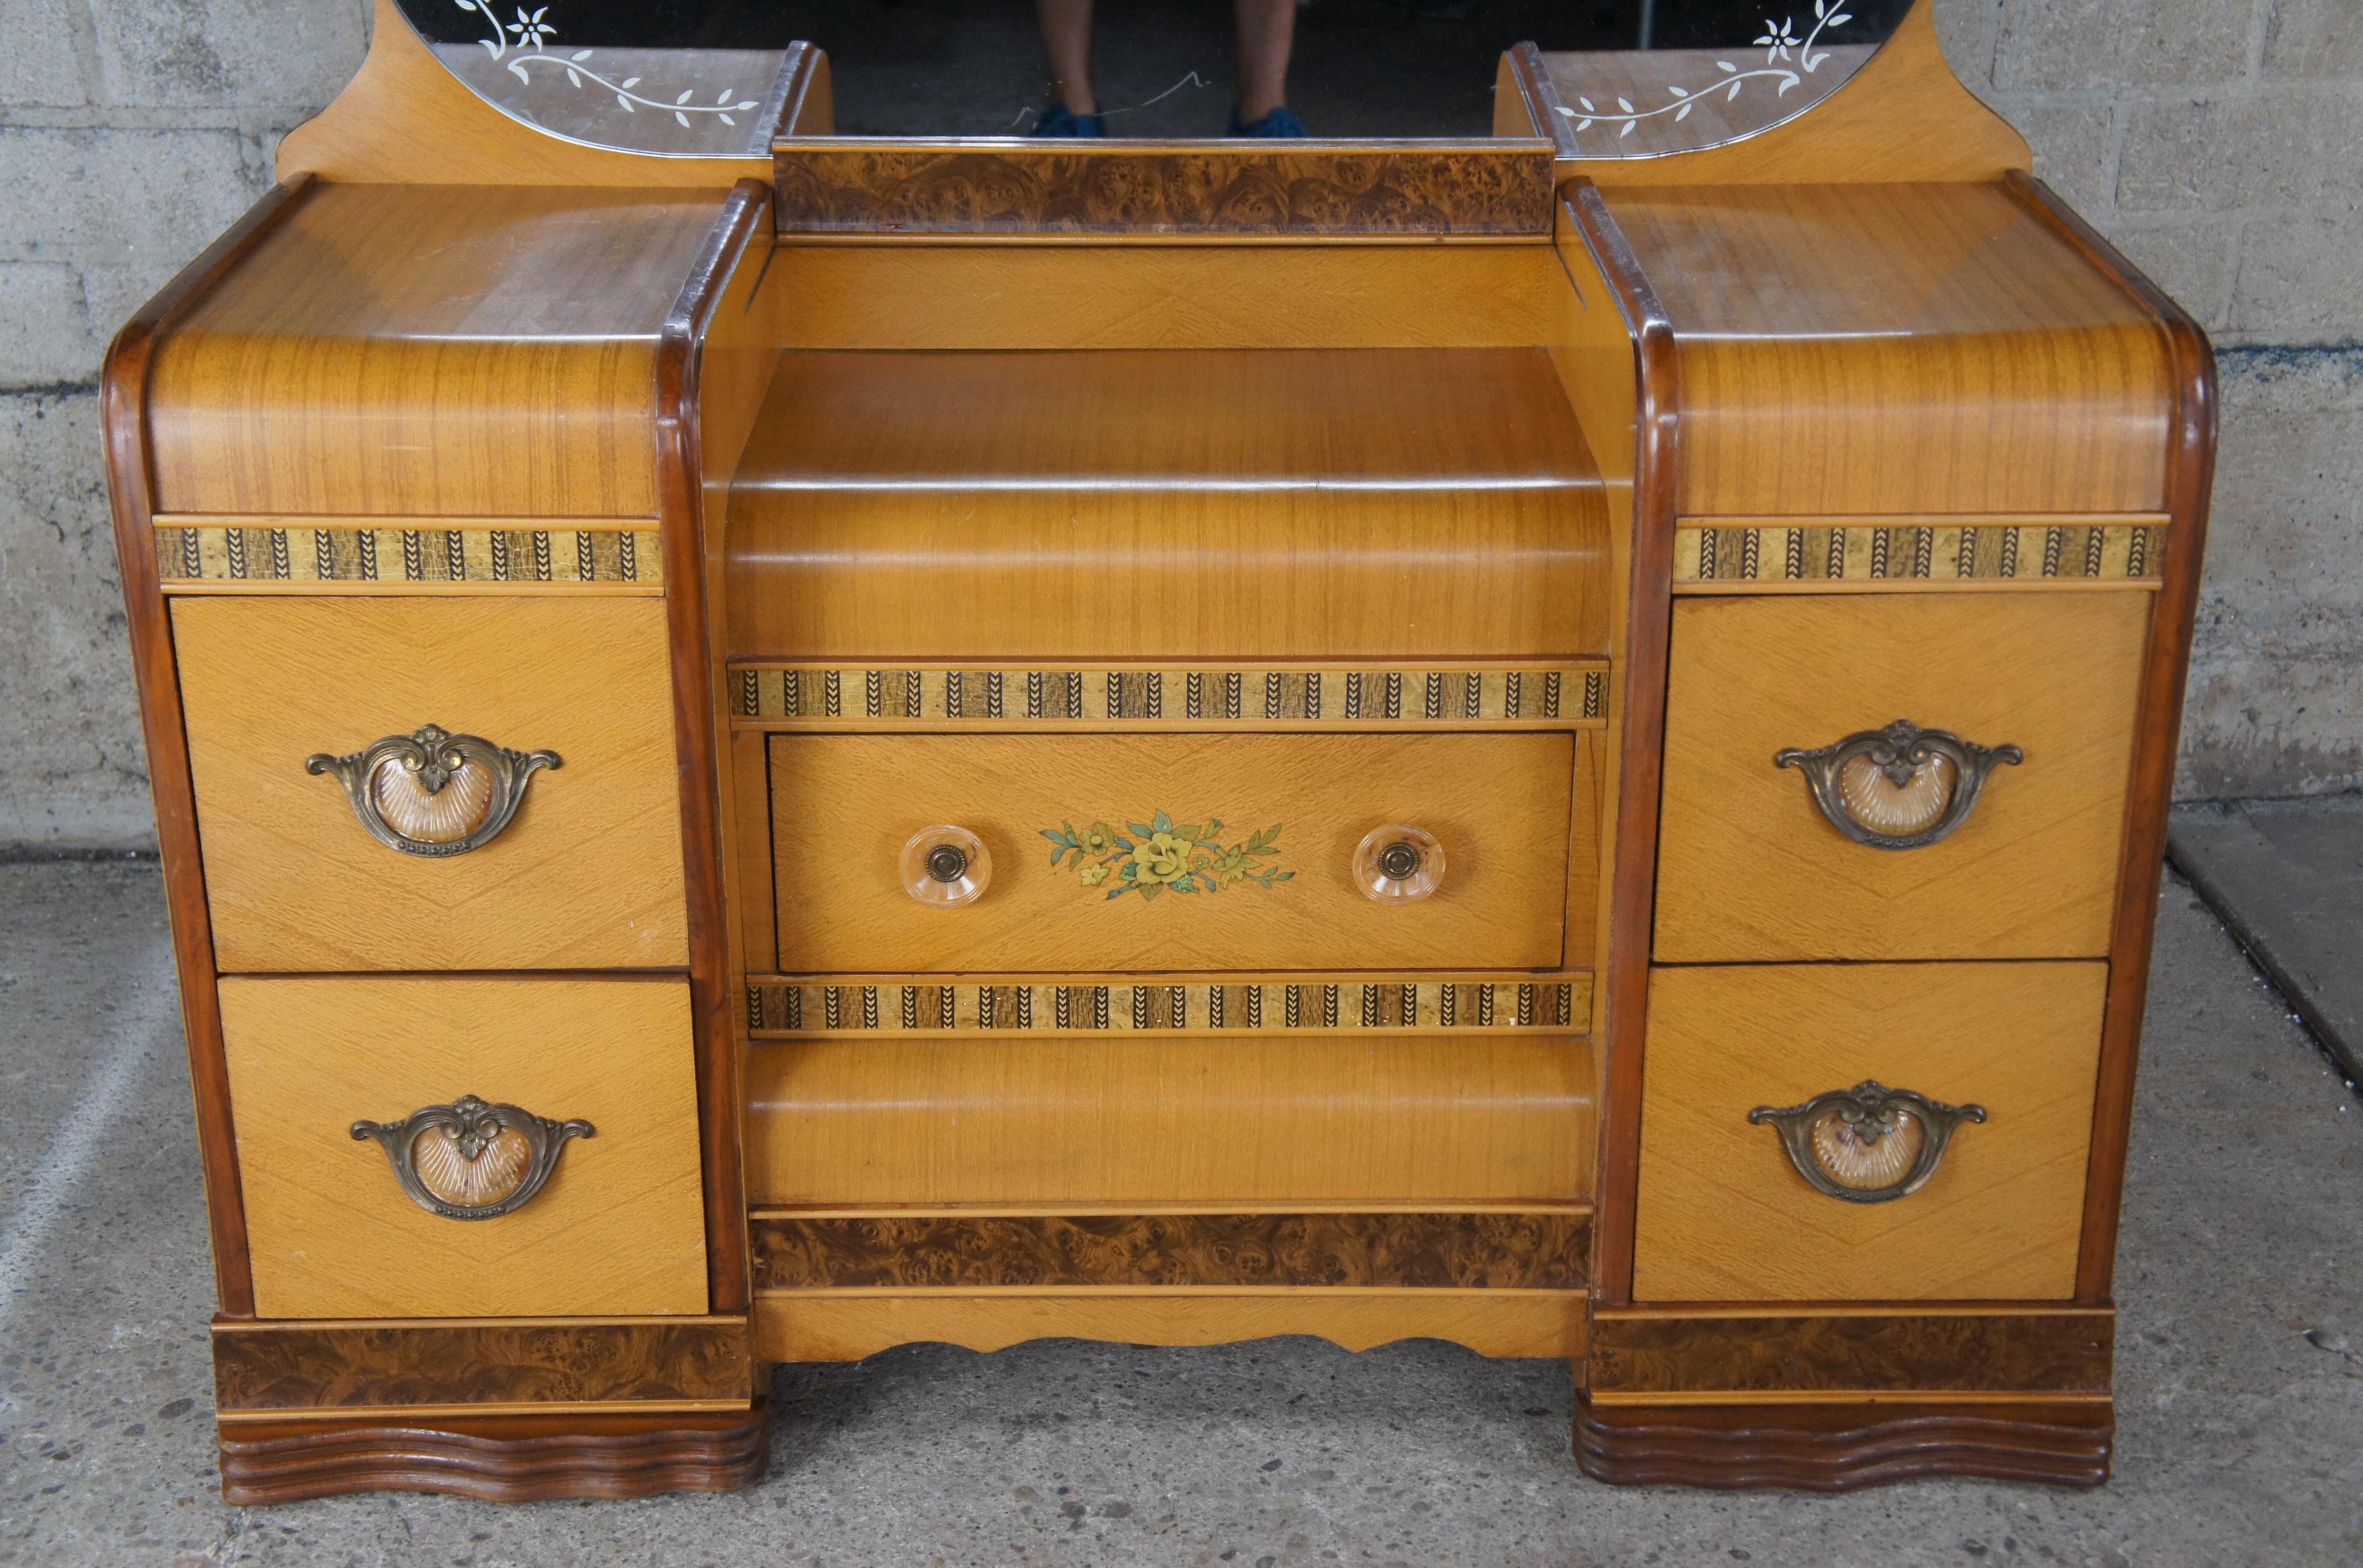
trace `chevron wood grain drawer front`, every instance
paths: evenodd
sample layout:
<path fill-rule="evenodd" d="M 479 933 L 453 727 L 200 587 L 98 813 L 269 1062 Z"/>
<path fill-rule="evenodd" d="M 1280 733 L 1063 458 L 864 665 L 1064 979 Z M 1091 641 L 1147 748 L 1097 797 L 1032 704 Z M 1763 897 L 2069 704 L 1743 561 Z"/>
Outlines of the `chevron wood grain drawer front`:
<path fill-rule="evenodd" d="M 673 979 L 229 978 L 219 990 L 259 1317 L 339 1319 L 703 1313 L 708 1306 L 689 987 Z"/>
<path fill-rule="evenodd" d="M 221 967 L 230 972 L 630 967 L 681 965 L 687 959 L 682 844 L 663 605 L 655 599 L 340 600 L 179 600 L 172 610 L 209 901 Z M 505 803 L 499 758 L 475 755 L 433 790 L 421 783 L 421 752 L 399 744 L 371 758 L 374 742 L 412 742 L 427 724 L 518 755 Z M 392 844 L 368 823 L 336 764 L 348 756 L 382 826 L 418 837 Z"/>
<path fill-rule="evenodd" d="M 2108 949 L 2150 606 L 2147 591 L 2053 591 L 1692 599 L 1677 604 L 1673 619 L 1654 954 L 1659 961 L 2101 957 Z M 1904 755 L 1915 738 L 1887 733 L 1901 721 L 1926 745 L 1962 742 L 1969 753 Z M 1826 764 L 1830 810 L 1816 796 L 1815 765 Z"/>
<path fill-rule="evenodd" d="M 1634 1295 L 1643 1301 L 2069 1298 L 2074 1293 L 2106 969 L 2100 962 L 1659 968 L 1651 979 Z M 1799 1119 L 1805 1147 L 1793 1158 L 1775 1115 L 1867 1084 L 1924 1098 L 1880 1132 L 1847 1122 L 1847 1105 L 1831 1099 Z M 1816 1187 L 1807 1169 L 1836 1173 L 1846 1198 Z M 1923 1184 L 1897 1198 L 1865 1200 L 1918 1175 Z"/>
<path fill-rule="evenodd" d="M 1588 912 L 1593 899 L 1592 734 L 1466 732 L 1447 734 L 1074 734 L 1037 735 L 782 734 L 769 740 L 771 838 L 780 968 L 801 973 L 1057 973 L 1318 968 L 1556 968 L 1563 960 L 1570 900 Z M 926 901 L 902 875 L 907 845 L 930 826 L 956 827 L 973 838 L 975 896 L 956 905 Z M 1429 835 L 1424 852 L 1403 865 L 1442 873 L 1431 897 L 1371 896 L 1357 879 L 1357 856 L 1374 831 L 1400 827 Z M 1570 862 L 1570 821 L 1584 839 Z"/>

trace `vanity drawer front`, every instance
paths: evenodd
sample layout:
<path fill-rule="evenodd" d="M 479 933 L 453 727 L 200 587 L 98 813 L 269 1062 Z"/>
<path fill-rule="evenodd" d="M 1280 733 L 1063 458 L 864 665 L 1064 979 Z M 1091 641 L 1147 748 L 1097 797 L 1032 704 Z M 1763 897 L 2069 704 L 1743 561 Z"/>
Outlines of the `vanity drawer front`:
<path fill-rule="evenodd" d="M 2107 952 L 2151 598 L 2141 590 L 2057 591 L 1692 599 L 1677 603 L 1672 629 L 1654 955 L 1661 961 L 2082 957 Z M 1785 751 L 1818 751 L 1902 720 L 1997 752 L 1979 793 L 1954 795 L 1976 771 L 1977 756 L 1927 763 L 1898 790 L 1869 757 L 1837 767 L 1837 782 L 1885 832 L 1905 838 L 1966 798 L 1957 827 L 1916 847 L 1877 847 L 1842 832 L 1815 799 L 1810 757 L 1775 763 Z"/>
<path fill-rule="evenodd" d="M 182 599 L 173 603 L 173 624 L 216 955 L 225 971 L 504 969 L 676 966 L 686 962 L 682 855 L 666 634 L 661 602 L 645 599 Z M 355 756 L 383 738 L 409 736 L 427 723 L 526 754 L 549 751 L 558 762 L 521 775 L 516 813 L 478 847 L 434 856 L 410 853 L 374 837 L 334 770 L 307 773 L 308 757 Z M 476 766 L 430 796 L 403 777 L 387 777 L 388 823 L 429 835 L 496 816 L 500 794 L 490 767 Z M 444 827 L 425 821 L 446 801 L 454 814 Z"/>
<path fill-rule="evenodd" d="M 1652 975 L 1645 1072 L 1634 1296 L 1654 1301 L 2063 1298 L 2073 1296 L 2107 966 L 2095 962 L 1661 968 Z M 1940 1140 L 1941 1108 L 1876 1141 L 1847 1140 L 1835 1105 L 1792 1121 L 1805 1129 L 1803 1158 L 1828 1184 L 1853 1193 L 1881 1192 L 1934 1166 L 1917 1189 L 1876 1200 L 1847 1199 L 1816 1186 L 1792 1158 L 1779 1121 L 1749 1114 L 1802 1107 L 1820 1096 L 1872 1083 L 1957 1110 L 1982 1109 Z M 1813 1154 L 1816 1123 L 1828 1165 Z"/>
<path fill-rule="evenodd" d="M 1045 973 L 1292 969 L 1553 968 L 1561 963 L 1570 896 L 1591 903 L 1589 855 L 1570 889 L 1570 805 L 1587 822 L 1594 809 L 1588 739 L 1563 733 L 1459 734 L 1247 734 L 779 735 L 770 742 L 770 801 L 780 968 L 801 973 Z M 934 823 L 965 828 L 990 861 L 982 893 L 949 906 L 915 898 L 902 870 L 906 844 Z M 1421 869 L 1444 868 L 1427 898 L 1371 898 L 1355 883 L 1357 848 L 1374 829 L 1405 823 L 1434 836 Z"/>
<path fill-rule="evenodd" d="M 699 1314 L 707 1309 L 700 1154 L 690 999 L 685 984 L 671 980 L 540 980 L 226 977 L 219 987 L 235 1131 L 259 1315 L 266 1319 Z M 563 1124 L 588 1122 L 589 1133 L 544 1137 L 556 1160 L 538 1189 L 530 1180 L 542 1152 L 525 1132 L 501 1131 L 472 1164 L 456 1151 L 454 1129 L 427 1130 L 416 1143 L 396 1133 L 425 1191 L 471 1205 L 511 1203 L 497 1216 L 456 1218 L 428 1211 L 410 1196 L 385 1146 L 353 1132 L 357 1121 L 391 1125 L 466 1096 Z"/>
<path fill-rule="evenodd" d="M 1590 1197 L 1594 1156 L 1593 1055 L 1586 1041 L 1565 1036 L 1142 1037 L 1120 1039 L 825 1039 L 757 1044 L 749 1054 L 746 1152 L 749 1197 L 757 1206 L 985 1205 L 1093 1206 L 1126 1211 L 1183 1204 L 1444 1204 L 1579 1200 Z"/>

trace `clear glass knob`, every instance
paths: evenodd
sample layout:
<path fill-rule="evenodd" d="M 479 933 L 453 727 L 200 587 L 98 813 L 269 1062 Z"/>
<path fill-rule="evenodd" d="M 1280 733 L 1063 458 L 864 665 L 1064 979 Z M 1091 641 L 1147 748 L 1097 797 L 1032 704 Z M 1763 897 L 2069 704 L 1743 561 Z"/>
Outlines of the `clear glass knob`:
<path fill-rule="evenodd" d="M 1435 893 L 1446 871 L 1446 856 L 1438 840 L 1425 830 L 1409 824 L 1394 823 L 1375 828 L 1361 840 L 1353 856 L 1352 873 L 1356 886 L 1373 900 L 1418 900 Z"/>
<path fill-rule="evenodd" d="M 920 829 L 904 845 L 900 857 L 900 872 L 904 889 L 916 900 L 929 905 L 950 906 L 972 901 L 982 895 L 989 885 L 992 872 L 990 856 L 982 841 L 971 831 L 954 824 L 937 824 Z"/>

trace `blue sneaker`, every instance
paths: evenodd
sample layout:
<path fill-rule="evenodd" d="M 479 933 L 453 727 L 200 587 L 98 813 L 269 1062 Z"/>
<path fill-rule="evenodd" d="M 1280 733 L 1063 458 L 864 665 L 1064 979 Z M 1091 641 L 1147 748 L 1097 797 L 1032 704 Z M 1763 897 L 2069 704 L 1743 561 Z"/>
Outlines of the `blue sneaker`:
<path fill-rule="evenodd" d="M 1048 106 L 1037 119 L 1029 135 L 1037 138 L 1104 138 L 1107 136 L 1104 117 L 1097 114 L 1076 116 L 1061 104 L 1054 104 Z"/>
<path fill-rule="evenodd" d="M 1227 134 L 1232 137 L 1268 138 L 1306 138 L 1310 134 L 1302 122 L 1285 106 L 1278 107 L 1251 124 L 1242 123 L 1236 105 L 1231 114 Z"/>

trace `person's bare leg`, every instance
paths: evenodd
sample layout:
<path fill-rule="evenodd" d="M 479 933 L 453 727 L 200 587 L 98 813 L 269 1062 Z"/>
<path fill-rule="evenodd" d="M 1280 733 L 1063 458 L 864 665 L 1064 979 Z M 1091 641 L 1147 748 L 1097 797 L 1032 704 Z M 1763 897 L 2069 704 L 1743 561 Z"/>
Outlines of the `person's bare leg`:
<path fill-rule="evenodd" d="M 1093 0 L 1037 0 L 1037 17 L 1049 75 L 1051 99 L 1080 117 L 1098 113 L 1092 87 L 1090 65 Z"/>
<path fill-rule="evenodd" d="M 1284 105 L 1296 5 L 1295 0 L 1234 0 L 1237 33 L 1238 114 L 1242 123 L 1252 124 Z M 1054 0 L 1040 0 L 1046 17 Z"/>

